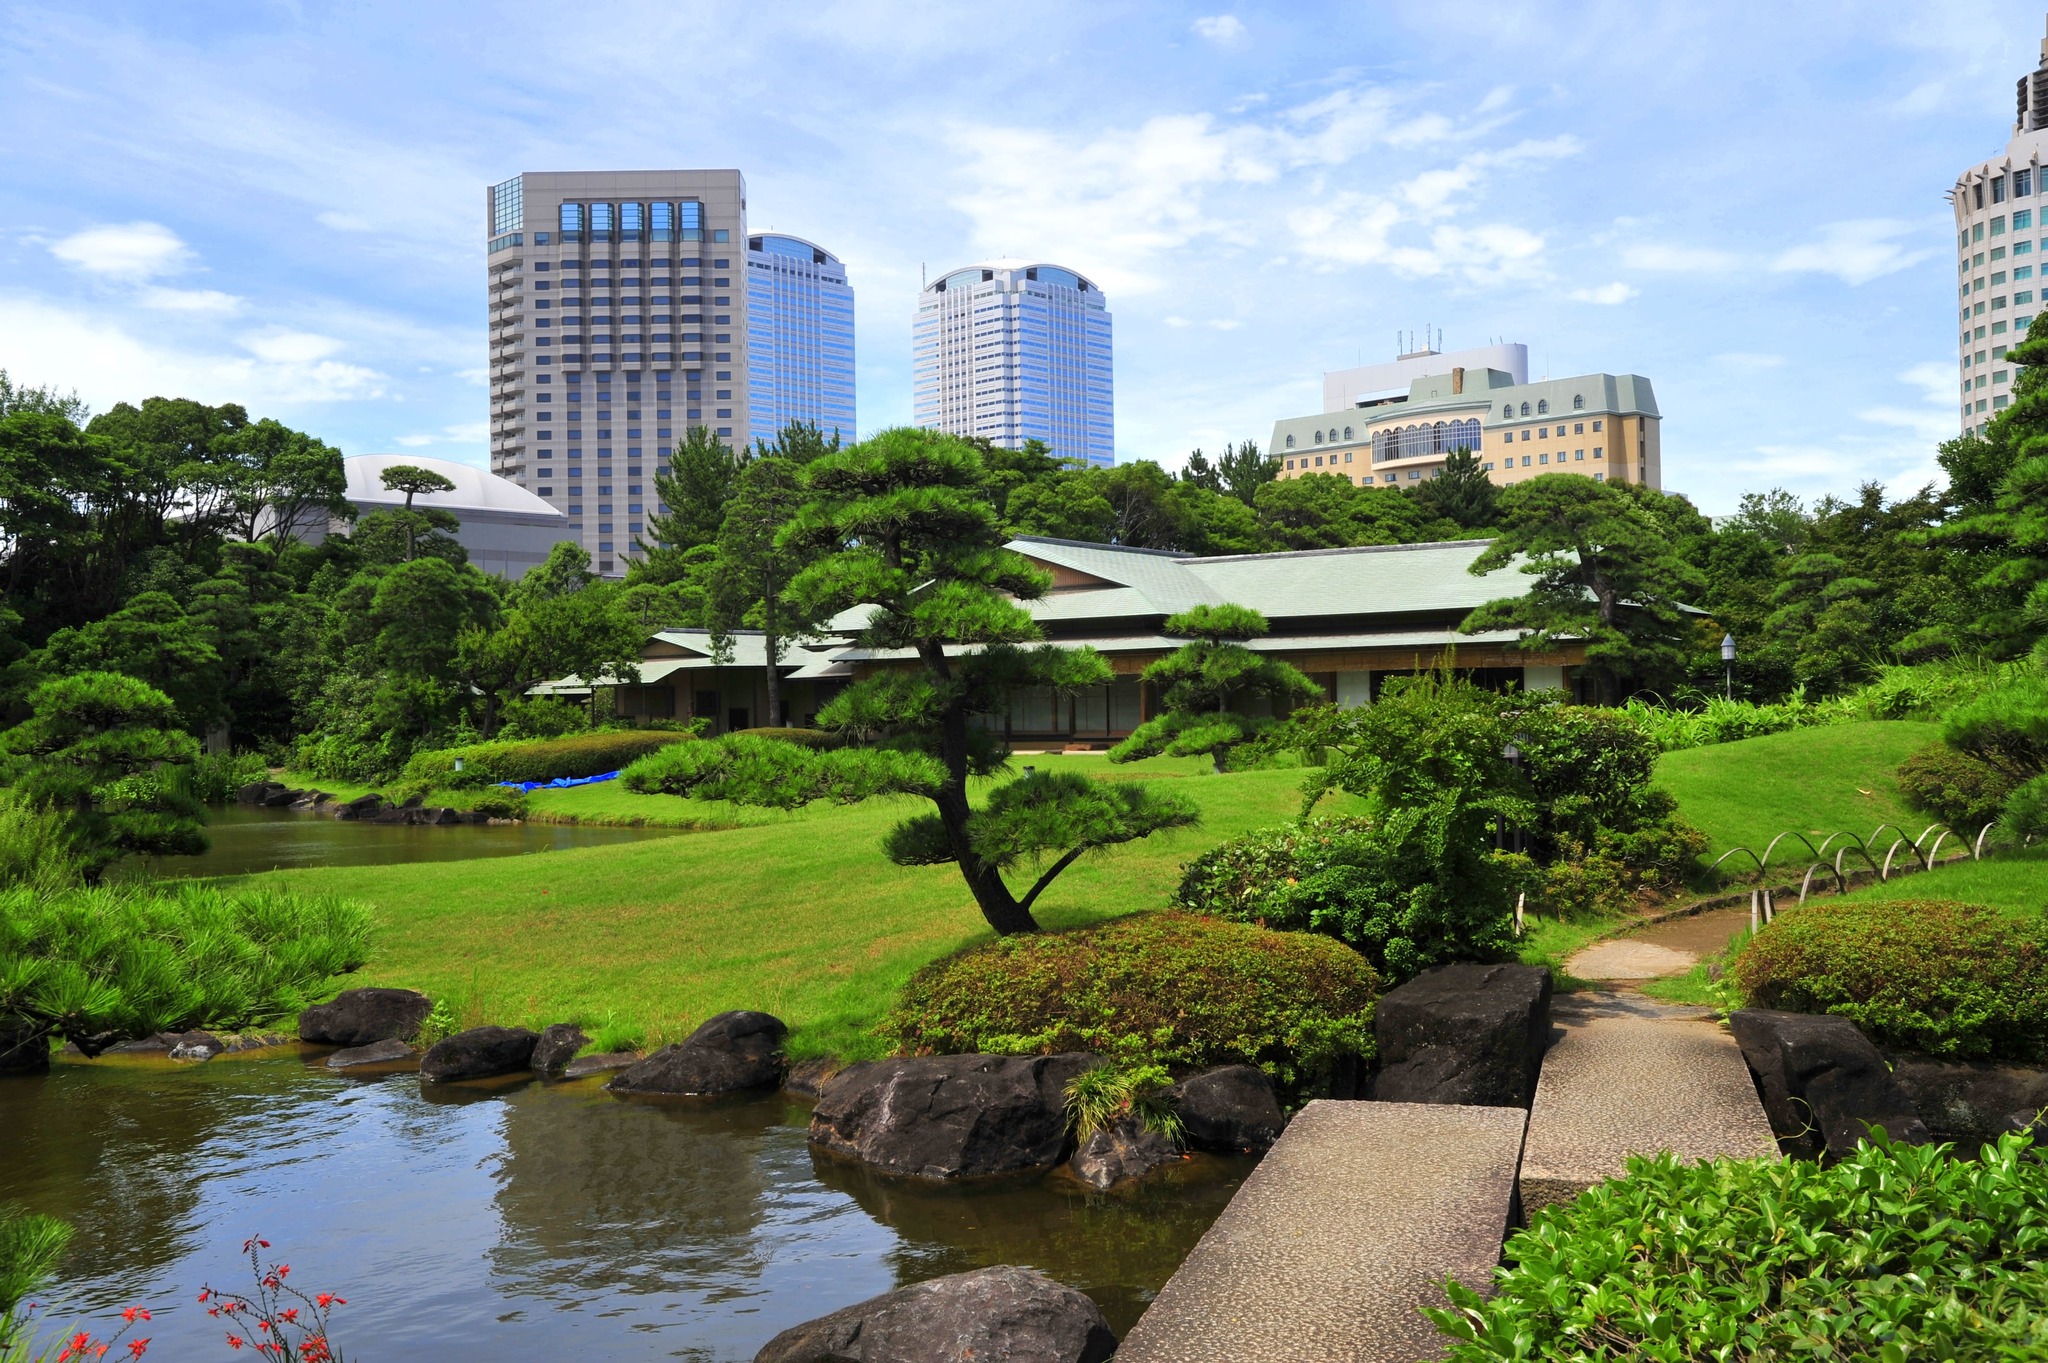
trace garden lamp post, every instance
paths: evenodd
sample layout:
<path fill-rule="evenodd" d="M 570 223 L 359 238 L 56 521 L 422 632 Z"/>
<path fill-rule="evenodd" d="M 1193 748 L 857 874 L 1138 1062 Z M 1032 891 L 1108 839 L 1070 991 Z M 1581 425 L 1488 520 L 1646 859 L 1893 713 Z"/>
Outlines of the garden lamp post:
<path fill-rule="evenodd" d="M 1522 752 L 1514 738 L 1503 745 L 1502 756 L 1510 765 L 1519 769 Z M 1517 826 L 1512 831 L 1512 845 L 1508 850 L 1519 854 L 1523 849 L 1523 836 L 1521 828 Z"/>
<path fill-rule="evenodd" d="M 1732 702 L 1732 679 L 1733 665 L 1736 658 L 1736 643 L 1731 632 L 1725 633 L 1721 645 L 1721 653 L 1726 671 L 1726 698 Z"/>

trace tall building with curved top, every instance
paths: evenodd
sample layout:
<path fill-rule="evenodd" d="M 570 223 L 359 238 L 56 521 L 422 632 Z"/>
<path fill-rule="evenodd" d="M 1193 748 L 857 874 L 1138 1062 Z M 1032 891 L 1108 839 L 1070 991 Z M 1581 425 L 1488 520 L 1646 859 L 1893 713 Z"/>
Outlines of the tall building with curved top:
<path fill-rule="evenodd" d="M 1960 389 L 1961 424 L 1964 432 L 1980 431 L 1993 414 L 2009 404 L 2014 373 L 2006 358 L 2009 347 L 2024 335 L 2037 312 L 2037 257 L 2048 248 L 2048 223 L 2041 222 L 2041 179 L 2048 150 L 2048 40 L 2043 40 L 2037 69 L 2018 79 L 2015 123 L 2004 153 L 1966 169 L 1949 192 L 1958 238 Z"/>
<path fill-rule="evenodd" d="M 814 423 L 827 437 L 837 433 L 845 444 L 855 441 L 854 299 L 842 262 L 823 248 L 795 236 L 766 233 L 748 238 L 746 289 L 747 297 L 749 427 L 757 437 L 769 439 L 792 422 Z"/>
<path fill-rule="evenodd" d="M 1015 448 L 1036 437 L 1058 454 L 1106 467 L 1114 463 L 1112 320 L 1100 287 L 1069 268 L 1042 262 L 994 260 L 952 271 L 924 287 L 913 324 L 914 421 L 919 426 L 988 439 L 1000 447 Z"/>

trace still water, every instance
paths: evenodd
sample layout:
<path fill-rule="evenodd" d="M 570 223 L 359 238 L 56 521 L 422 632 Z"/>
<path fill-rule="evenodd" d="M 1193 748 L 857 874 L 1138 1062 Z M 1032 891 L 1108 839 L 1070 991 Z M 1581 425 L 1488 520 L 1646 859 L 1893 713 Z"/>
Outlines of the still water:
<path fill-rule="evenodd" d="M 1089 1293 L 1121 1335 L 1230 1198 L 1252 1161 L 1195 1156 L 1132 1195 L 1095 1196 L 1062 1175 L 979 1189 L 912 1187 L 812 1157 L 804 1140 L 809 1105 L 780 1095 L 726 1102 L 624 1102 L 601 1091 L 601 1079 L 424 1095 L 414 1075 L 350 1081 L 324 1070 L 318 1053 L 283 1047 L 187 1066 L 140 1058 L 59 1063 L 48 1077 L 0 1079 L 0 1199 L 70 1219 L 79 1230 L 46 1326 L 80 1320 L 106 1327 L 130 1303 L 154 1310 L 152 1357 L 201 1358 L 225 1353 L 217 1326 L 194 1301 L 202 1283 L 248 1290 L 241 1241 L 260 1232 L 303 1290 L 339 1292 L 334 1339 L 350 1357 L 366 1360 L 747 1360 L 779 1330 L 900 1285 L 992 1263 L 1030 1264 Z"/>
<path fill-rule="evenodd" d="M 120 865 L 119 873 L 167 876 L 218 876 L 247 874 L 288 867 L 374 865 L 506 856 L 677 835 L 676 830 L 526 822 L 438 827 L 376 824 L 278 808 L 231 806 L 207 810 L 207 834 L 213 846 L 198 857 L 132 858 Z"/>

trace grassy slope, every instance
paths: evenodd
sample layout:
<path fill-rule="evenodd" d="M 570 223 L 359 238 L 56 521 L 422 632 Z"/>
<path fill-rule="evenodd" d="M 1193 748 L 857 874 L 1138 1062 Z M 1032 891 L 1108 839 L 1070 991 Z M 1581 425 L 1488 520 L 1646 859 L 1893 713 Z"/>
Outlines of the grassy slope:
<path fill-rule="evenodd" d="M 379 922 L 373 961 L 352 983 L 406 985 L 452 1001 L 465 1020 L 536 1024 L 565 1020 L 623 1024 L 674 1040 L 710 1014 L 735 1007 L 768 1010 L 792 1024 L 794 1053 L 862 1054 L 876 1048 L 864 1035 L 915 968 L 988 935 L 952 868 L 896 868 L 881 858 L 877 842 L 889 825 L 918 807 L 906 801 L 806 810 L 759 825 L 614 846 L 482 861 L 284 871 L 271 877 L 305 889 L 338 892 L 371 904 Z M 1083 858 L 1057 881 L 1037 907 L 1041 922 L 1062 927 L 1164 904 L 1183 861 L 1224 839 L 1297 813 L 1299 771 L 1204 774 L 1206 761 L 1159 761 L 1111 770 L 1099 757 L 1030 758 L 1040 766 L 1074 764 L 1104 777 L 1170 781 L 1202 806 L 1202 826 Z"/>
<path fill-rule="evenodd" d="M 1929 873 L 1911 874 L 1850 891 L 1849 900 L 1944 899 L 1989 905 L 2011 913 L 2048 914 L 2048 846 L 2019 850 L 2007 847 L 1992 850 L 1983 861 L 1944 865 Z"/>
<path fill-rule="evenodd" d="M 1866 838 L 1881 823 L 1911 824 L 1914 817 L 1900 799 L 1893 771 L 1905 757 L 1939 737 L 1937 724 L 1901 721 L 1870 721 L 1813 728 L 1665 754 L 1658 762 L 1656 782 L 1677 797 L 1681 814 L 1710 837 L 1709 859 L 1739 844 L 1761 851 L 1778 834 L 1792 828 L 1812 836 L 1846 829 Z M 1916 834 L 1927 821 L 1923 819 L 1910 830 Z"/>

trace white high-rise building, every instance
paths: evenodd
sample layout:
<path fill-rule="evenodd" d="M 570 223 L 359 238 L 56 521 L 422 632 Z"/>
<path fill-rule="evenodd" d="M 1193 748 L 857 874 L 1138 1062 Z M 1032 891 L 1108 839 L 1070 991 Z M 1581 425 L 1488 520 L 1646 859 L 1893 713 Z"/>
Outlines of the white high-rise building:
<path fill-rule="evenodd" d="M 923 288 L 913 326 L 914 421 L 919 426 L 986 438 L 1003 448 L 1018 448 L 1027 438 L 1045 441 L 1055 455 L 1083 459 L 1100 467 L 1114 464 L 1112 320 L 1101 290 L 1084 276 L 1058 265 L 1018 260 L 996 260 L 952 271 Z"/>
<path fill-rule="evenodd" d="M 1983 425 L 2010 401 L 2013 372 L 2005 360 L 2009 347 L 2024 335 L 2037 312 L 2037 245 L 2048 251 L 2048 225 L 2039 221 L 2044 152 L 2048 152 L 2048 40 L 2043 40 L 2039 66 L 2018 80 L 2016 121 L 2004 153 L 1965 170 L 1949 193 L 1958 235 L 1960 402 L 1962 430 L 1981 432 Z"/>
<path fill-rule="evenodd" d="M 749 427 L 757 438 L 771 439 L 791 422 L 808 423 L 850 445 L 855 439 L 854 303 L 843 264 L 827 250 L 800 238 L 770 233 L 750 236 L 747 257 L 747 295 Z"/>

